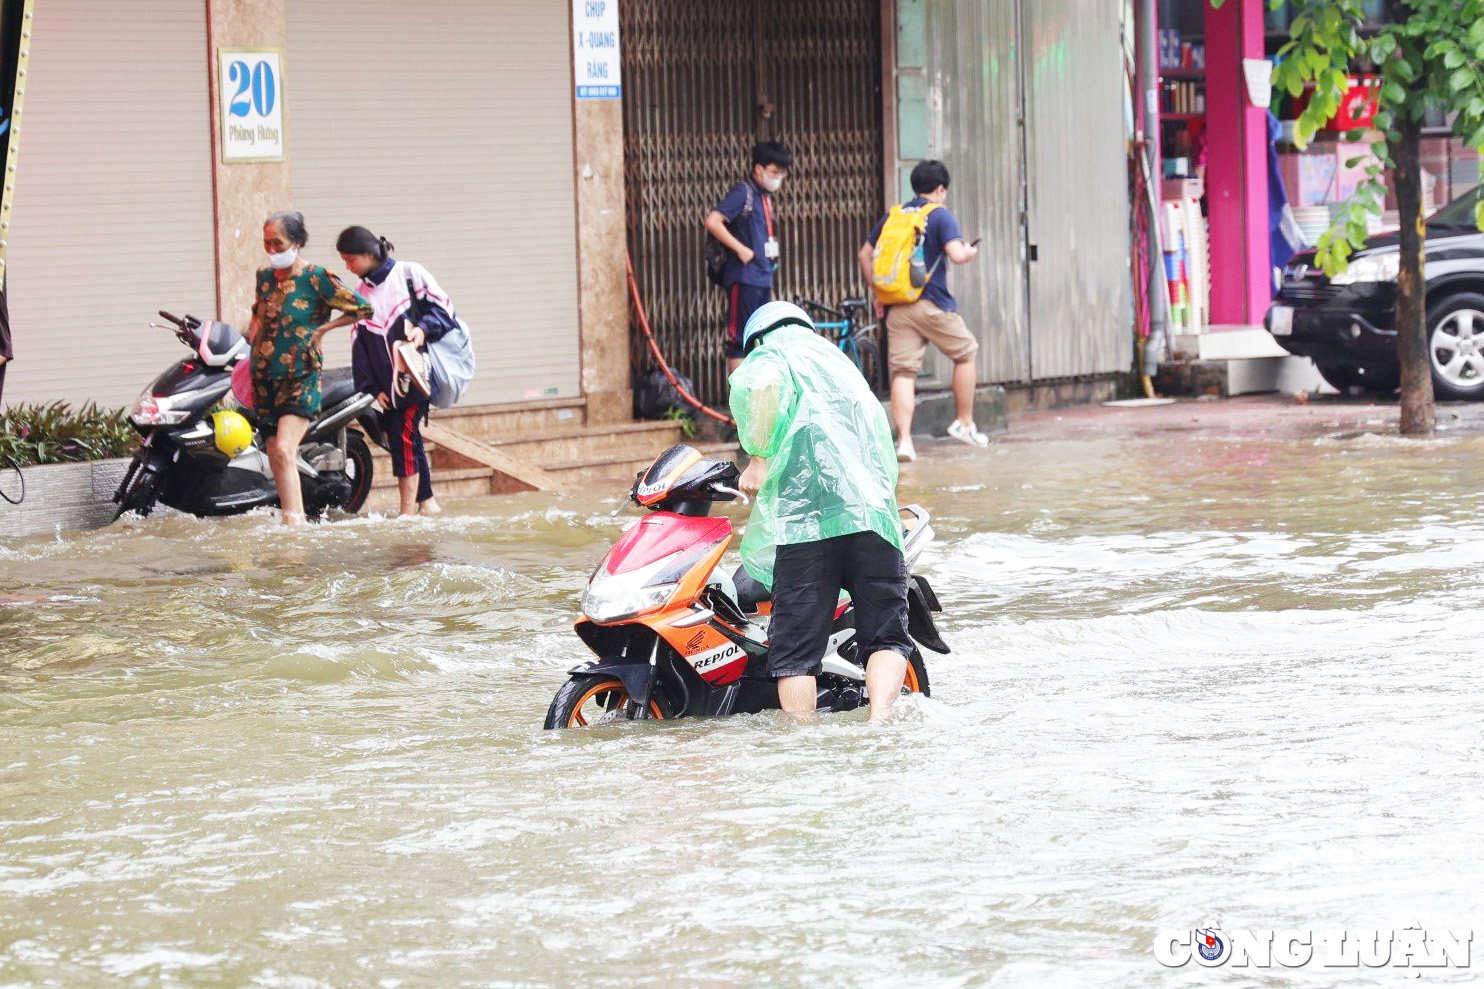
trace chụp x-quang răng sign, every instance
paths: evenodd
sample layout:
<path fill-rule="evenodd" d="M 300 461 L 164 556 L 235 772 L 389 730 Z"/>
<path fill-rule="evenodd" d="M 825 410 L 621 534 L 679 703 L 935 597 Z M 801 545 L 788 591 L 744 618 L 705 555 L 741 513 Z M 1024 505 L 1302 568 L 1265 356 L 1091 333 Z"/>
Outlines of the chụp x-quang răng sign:
<path fill-rule="evenodd" d="M 286 140 L 283 121 L 282 51 L 274 48 L 244 49 L 218 49 L 219 69 L 219 100 L 218 113 L 221 124 L 221 156 L 224 163 L 284 161 Z"/>
<path fill-rule="evenodd" d="M 621 99 L 621 76 L 618 5 L 617 0 L 573 0 L 573 22 L 574 33 L 573 56 L 575 79 L 575 94 L 578 99 Z"/>

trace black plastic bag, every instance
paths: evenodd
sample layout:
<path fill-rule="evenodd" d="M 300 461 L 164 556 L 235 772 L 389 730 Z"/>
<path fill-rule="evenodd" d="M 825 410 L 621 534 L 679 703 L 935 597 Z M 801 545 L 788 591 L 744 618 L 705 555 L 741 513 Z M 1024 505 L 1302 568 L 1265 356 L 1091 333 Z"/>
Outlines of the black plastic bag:
<path fill-rule="evenodd" d="M 643 419 L 666 419 L 677 413 L 689 413 L 693 407 L 684 400 L 659 367 L 637 374 L 634 389 L 634 409 L 636 417 Z M 694 388 L 691 380 L 677 373 L 676 378 L 687 392 L 694 394 Z"/>

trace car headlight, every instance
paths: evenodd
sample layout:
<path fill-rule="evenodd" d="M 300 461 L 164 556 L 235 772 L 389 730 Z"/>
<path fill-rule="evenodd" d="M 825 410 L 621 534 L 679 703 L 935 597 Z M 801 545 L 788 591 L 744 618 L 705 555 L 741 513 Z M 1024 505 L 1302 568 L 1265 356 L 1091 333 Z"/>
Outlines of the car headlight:
<path fill-rule="evenodd" d="M 171 399 L 167 396 L 155 396 L 146 391 L 137 402 L 129 417 L 134 424 L 141 427 L 163 425 L 177 425 L 187 420 L 190 414 L 188 410 L 172 408 Z"/>
<path fill-rule="evenodd" d="M 1392 281 L 1396 280 L 1399 270 L 1399 252 L 1388 252 L 1360 258 L 1352 261 L 1345 270 L 1335 275 L 1331 280 L 1332 284 L 1341 285 Z"/>

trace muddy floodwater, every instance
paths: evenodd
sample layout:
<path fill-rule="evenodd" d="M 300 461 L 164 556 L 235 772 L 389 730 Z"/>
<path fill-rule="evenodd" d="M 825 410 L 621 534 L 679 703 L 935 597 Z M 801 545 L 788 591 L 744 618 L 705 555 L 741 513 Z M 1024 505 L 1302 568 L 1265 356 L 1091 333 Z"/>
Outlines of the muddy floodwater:
<path fill-rule="evenodd" d="M 929 656 L 933 697 L 910 700 L 880 729 L 853 712 L 799 728 L 774 715 L 542 731 L 547 702 L 584 651 L 569 630 L 587 574 L 632 515 L 610 518 L 620 493 L 610 489 L 465 502 L 435 521 L 352 520 L 288 534 L 264 515 L 212 522 L 171 515 L 0 548 L 0 603 L 0 986 L 347 987 L 1392 985 L 1407 972 L 1163 969 L 1150 950 L 1159 930 L 1484 928 L 1484 435 L 1459 433 L 1421 444 L 1313 422 L 1291 435 L 1253 437 L 1189 429 L 1072 428 L 1044 416 L 982 451 L 935 445 L 903 473 L 902 497 L 932 510 L 939 537 L 921 566 L 940 594 L 950 657 Z M 1473 971 L 1427 971 L 1422 982 L 1471 985 L 1484 969 L 1484 941 L 1474 941 Z"/>

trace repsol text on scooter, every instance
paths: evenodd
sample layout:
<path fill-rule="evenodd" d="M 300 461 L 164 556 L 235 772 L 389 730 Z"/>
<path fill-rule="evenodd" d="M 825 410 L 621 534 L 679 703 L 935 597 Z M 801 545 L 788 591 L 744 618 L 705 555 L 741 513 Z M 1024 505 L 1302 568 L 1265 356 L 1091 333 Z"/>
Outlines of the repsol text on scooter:
<path fill-rule="evenodd" d="M 165 370 L 143 393 L 129 417 L 143 439 L 115 496 L 119 517 L 130 510 L 146 516 L 158 501 L 183 512 L 204 516 L 227 515 L 278 504 L 277 493 L 267 455 L 256 435 L 249 446 L 230 455 L 218 447 L 213 417 L 229 397 L 232 367 L 249 358 L 249 343 L 234 327 L 218 321 L 204 322 L 189 315 L 179 318 L 160 311 L 191 354 Z M 309 428 L 299 449 L 298 465 L 307 513 L 314 517 L 333 507 L 354 513 L 363 505 L 372 485 L 372 457 L 364 434 L 350 427 L 353 423 L 374 439 L 381 437 L 370 396 L 356 391 L 349 367 L 321 372 L 322 412 Z M 253 413 L 241 410 L 251 423 Z"/>
<path fill-rule="evenodd" d="M 736 464 L 708 459 L 690 446 L 677 444 L 638 475 L 629 498 L 652 512 L 626 531 L 594 571 L 582 599 L 583 616 L 576 622 L 575 633 L 598 657 L 569 671 L 569 680 L 557 692 L 548 711 L 545 728 L 578 727 L 611 720 L 750 713 L 779 707 L 776 685 L 766 671 L 771 594 L 740 567 L 733 573 L 719 565 L 734 535 L 729 519 L 709 517 L 714 502 L 746 498 L 735 487 L 739 474 Z M 853 606 L 847 601 L 838 605 L 818 687 L 819 710 L 848 711 L 867 703 L 864 666 L 855 638 Z M 935 627 L 933 614 L 942 608 L 924 576 L 909 578 L 909 633 L 916 644 L 944 654 L 949 651 Z M 915 504 L 904 509 L 904 548 L 909 571 L 934 537 L 928 512 Z M 929 693 L 928 674 L 921 651 L 913 650 L 906 676 L 906 691 Z"/>

